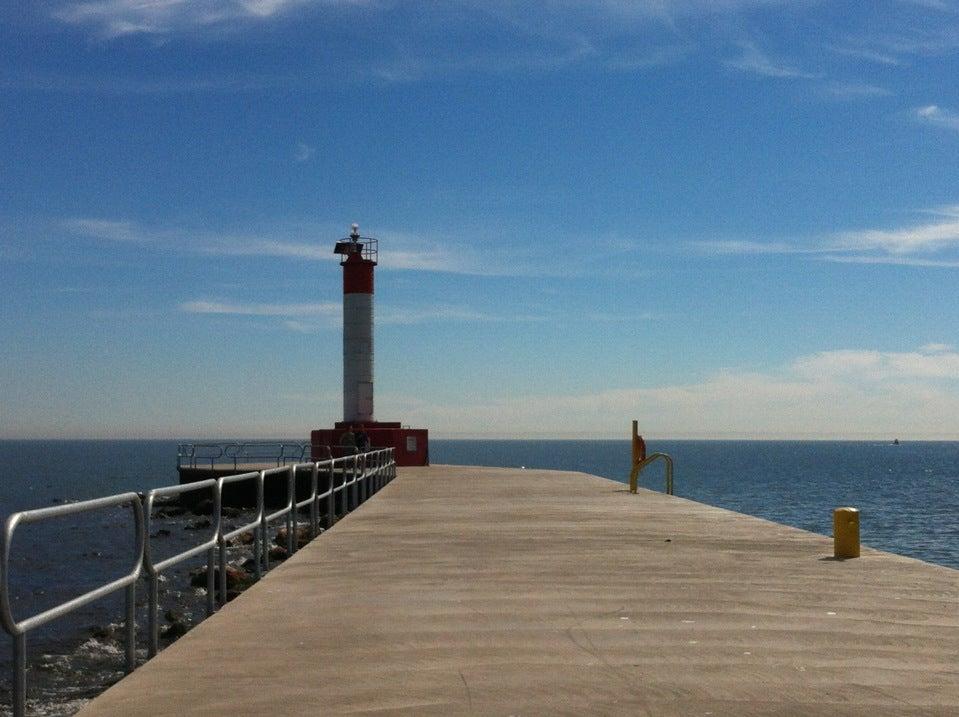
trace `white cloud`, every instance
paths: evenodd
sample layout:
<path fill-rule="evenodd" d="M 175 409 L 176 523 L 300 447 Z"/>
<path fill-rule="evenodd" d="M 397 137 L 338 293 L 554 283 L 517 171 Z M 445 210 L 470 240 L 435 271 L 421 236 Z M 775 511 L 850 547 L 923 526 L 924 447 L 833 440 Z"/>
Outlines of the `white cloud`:
<path fill-rule="evenodd" d="M 526 314 L 515 313 L 496 315 L 464 307 L 448 306 L 434 306 L 426 308 L 404 308 L 387 306 L 377 310 L 376 320 L 381 323 L 392 324 L 416 324 L 437 321 L 494 322 L 526 322 L 545 321 L 544 317 Z"/>
<path fill-rule="evenodd" d="M 809 253 L 819 251 L 816 249 L 804 248 L 798 245 L 780 241 L 768 242 L 763 242 L 747 240 L 717 240 L 713 241 L 697 241 L 688 243 L 702 253 L 720 255 L 765 254 L 784 254 Z"/>
<path fill-rule="evenodd" d="M 282 325 L 286 328 L 297 333 L 308 334 L 314 334 L 322 328 L 327 328 L 328 326 L 289 319 L 282 322 Z"/>
<path fill-rule="evenodd" d="M 808 73 L 786 63 L 776 61 L 770 58 L 752 43 L 742 43 L 740 46 L 741 54 L 739 58 L 728 60 L 725 63 L 728 67 L 742 71 L 768 77 L 786 79 L 816 79 L 819 75 Z"/>
<path fill-rule="evenodd" d="M 792 364 L 793 372 L 804 378 L 818 380 L 843 378 L 851 381 L 862 382 L 924 378 L 938 378 L 959 380 L 959 354 L 948 350 L 944 344 L 934 344 L 939 350 L 930 351 L 925 347 L 919 351 L 902 353 L 858 350 L 838 350 L 818 353 L 798 359 Z"/>
<path fill-rule="evenodd" d="M 291 317 L 302 317 L 307 316 L 318 317 L 339 317 L 342 310 L 341 305 L 335 302 L 291 304 L 276 304 L 260 303 L 248 304 L 221 302 L 202 300 L 195 300 L 182 303 L 179 308 L 186 313 L 209 314 L 222 314 L 256 316 Z"/>
<path fill-rule="evenodd" d="M 484 399 L 476 396 L 457 404 L 431 404 L 415 397 L 380 396 L 379 405 L 388 412 L 404 407 L 405 420 L 418 424 L 440 427 L 453 434 L 582 436 L 582 426 L 591 426 L 595 436 L 626 435 L 630 419 L 637 418 L 645 434 L 663 437 L 795 437 L 850 438 L 866 436 L 893 437 L 959 437 L 959 354 L 949 350 L 931 351 L 924 349 L 903 353 L 860 350 L 829 351 L 801 357 L 775 371 L 765 373 L 726 371 L 699 383 L 628 389 L 575 395 L 531 395 Z M 508 427 L 502 424 L 502 416 L 510 416 Z"/>
<path fill-rule="evenodd" d="M 207 235 L 192 249 L 198 253 L 223 256 L 256 256 L 311 260 L 332 261 L 336 258 L 332 253 L 330 245 L 300 243 L 278 240 L 231 236 L 217 236 Z"/>
<path fill-rule="evenodd" d="M 959 206 L 944 206 L 922 212 L 946 219 L 943 221 L 934 221 L 893 229 L 870 229 L 852 230 L 799 242 L 738 240 L 699 241 L 687 243 L 690 247 L 702 253 L 717 255 L 785 254 L 800 254 L 817 255 L 821 260 L 839 263 L 906 265 L 932 267 L 959 267 L 959 259 L 951 256 L 931 258 L 927 255 L 959 250 Z"/>
<path fill-rule="evenodd" d="M 298 142 L 294 151 L 294 160 L 299 163 L 304 163 L 311 159 L 315 153 L 315 148 L 303 142 Z"/>
<path fill-rule="evenodd" d="M 837 236 L 835 249 L 857 250 L 866 249 L 879 249 L 886 252 L 899 255 L 920 252 L 936 251 L 948 247 L 959 245 L 959 218 L 957 220 L 924 224 L 893 230 L 878 230 L 874 229 L 844 232 Z"/>
<path fill-rule="evenodd" d="M 893 93 L 886 88 L 876 85 L 866 83 L 834 81 L 826 84 L 823 90 L 829 95 L 835 98 L 849 100 L 891 96 Z"/>
<path fill-rule="evenodd" d="M 959 268 L 959 261 L 926 259 L 902 256 L 864 255 L 834 255 L 826 254 L 821 257 L 822 260 L 834 263 L 908 266 L 938 268 Z"/>
<path fill-rule="evenodd" d="M 70 0 L 57 4 L 51 15 L 63 23 L 94 27 L 100 36 L 110 38 L 136 34 L 163 35 L 180 31 L 201 29 L 244 20 L 270 18 L 296 6 L 310 4 L 308 0 L 87 0 L 83 1 Z M 356 4 L 359 0 L 322 0 L 324 5 L 345 4 Z"/>
<path fill-rule="evenodd" d="M 331 262 L 338 259 L 332 252 L 333 242 L 345 233 L 331 222 L 284 227 L 257 235 L 248 235 L 177 228 L 163 229 L 142 226 L 131 221 L 90 218 L 75 218 L 60 222 L 60 227 L 73 235 L 104 241 L 135 243 L 169 251 L 216 256 L 271 257 Z M 508 276 L 549 275 L 562 272 L 551 272 L 545 261 L 539 260 L 524 263 L 516 261 L 515 251 L 493 250 L 485 241 L 438 240 L 408 232 L 386 230 L 375 233 L 380 240 L 379 265 L 388 270 L 415 270 L 486 276 Z M 557 268 L 569 269 L 569 265 L 551 256 Z M 316 238 L 310 242 L 302 241 L 302 237 Z"/>
<path fill-rule="evenodd" d="M 282 319 L 281 325 L 294 332 L 308 334 L 338 326 L 341 320 L 342 306 L 339 302 L 274 304 L 268 303 L 240 303 L 199 299 L 181 303 L 178 308 L 184 313 L 262 317 L 274 317 Z M 543 317 L 514 313 L 498 315 L 458 306 L 396 307 L 387 305 L 376 307 L 375 322 L 382 325 L 410 325 L 434 322 L 519 322 L 542 321 Z"/>
<path fill-rule="evenodd" d="M 915 116 L 919 121 L 931 124 L 952 130 L 959 131 L 959 113 L 943 109 L 936 105 L 929 105 L 914 109 Z"/>
<path fill-rule="evenodd" d="M 828 48 L 834 52 L 848 56 L 854 57 L 878 64 L 890 66 L 898 66 L 902 64 L 900 59 L 891 54 L 864 48 L 837 46 L 833 46 Z"/>
<path fill-rule="evenodd" d="M 629 72 L 659 67 L 677 62 L 689 56 L 695 49 L 691 44 L 682 44 L 657 47 L 642 47 L 616 53 L 609 57 L 604 63 L 609 69 Z"/>
<path fill-rule="evenodd" d="M 63 222 L 62 226 L 72 233 L 109 241 L 137 243 L 153 241 L 159 237 L 143 232 L 134 222 L 87 218 L 74 218 Z"/>
<path fill-rule="evenodd" d="M 60 22 L 93 28 L 102 38 L 113 38 L 136 34 L 159 36 L 218 27 L 229 27 L 324 8 L 343 7 L 365 9 L 377 17 L 412 7 L 420 26 L 431 22 L 436 26 L 467 25 L 485 22 L 538 39 L 570 39 L 572 26 L 580 27 L 583 33 L 609 36 L 611 24 L 617 27 L 652 23 L 672 29 L 678 20 L 733 13 L 772 4 L 786 4 L 790 0 L 579 0 L 569 3 L 516 3 L 511 0 L 471 0 L 439 6 L 435 3 L 417 2 L 396 3 L 377 0 L 56 0 L 51 15 Z"/>
<path fill-rule="evenodd" d="M 933 353 L 950 352 L 954 350 L 954 346 L 952 344 L 940 343 L 929 343 L 919 348 L 922 353 Z"/>

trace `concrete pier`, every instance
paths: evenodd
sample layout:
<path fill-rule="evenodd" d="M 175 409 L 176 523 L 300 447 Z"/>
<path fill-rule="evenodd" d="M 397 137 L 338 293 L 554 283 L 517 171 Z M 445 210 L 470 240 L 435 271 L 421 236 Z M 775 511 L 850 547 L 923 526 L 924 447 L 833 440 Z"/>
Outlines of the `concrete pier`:
<path fill-rule="evenodd" d="M 864 548 L 858 560 L 832 560 L 832 539 L 647 490 L 631 496 L 623 484 L 579 473 L 435 466 L 402 469 L 394 482 L 213 617 L 89 704 L 82 717 L 156 715 L 372 714 L 621 715 L 959 715 L 959 571 Z M 863 516 L 864 538 L 868 543 L 868 516 Z"/>

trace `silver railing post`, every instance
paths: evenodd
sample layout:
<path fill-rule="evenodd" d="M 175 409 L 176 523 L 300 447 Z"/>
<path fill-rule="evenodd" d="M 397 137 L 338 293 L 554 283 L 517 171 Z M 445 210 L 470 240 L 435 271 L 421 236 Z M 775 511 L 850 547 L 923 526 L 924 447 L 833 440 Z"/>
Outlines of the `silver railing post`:
<path fill-rule="evenodd" d="M 157 654 L 159 647 L 158 602 L 159 602 L 158 589 L 158 575 L 152 575 L 148 574 L 147 578 L 148 586 L 148 656 L 152 657 Z"/>
<path fill-rule="evenodd" d="M 227 541 L 235 537 L 250 532 L 253 536 L 254 566 L 256 580 L 260 579 L 262 575 L 260 549 L 260 529 L 264 512 L 262 471 L 223 477 L 217 479 L 217 493 L 219 497 L 219 502 L 216 506 L 218 513 L 222 515 L 222 506 L 225 486 L 236 483 L 244 483 L 250 481 L 255 481 L 256 494 L 256 515 L 251 522 L 227 532 L 222 530 L 222 523 L 218 524 L 217 543 L 219 558 L 219 578 L 218 582 L 220 605 L 225 605 L 227 601 L 226 574 Z M 208 585 L 211 579 L 212 572 L 208 572 Z"/>
<path fill-rule="evenodd" d="M 13 690 L 13 717 L 25 717 L 26 689 L 26 633 L 15 635 L 13 642 L 13 659 L 14 663 Z"/>
<path fill-rule="evenodd" d="M 263 568 L 268 571 L 270 567 L 268 539 L 269 532 L 266 517 L 266 507 L 264 498 L 264 509 L 261 514 L 260 525 L 260 535 L 261 553 L 263 561 Z M 260 481 L 265 494 L 265 471 L 260 471 Z"/>
<path fill-rule="evenodd" d="M 358 455 L 353 453 L 351 480 L 351 485 L 352 501 L 350 509 L 351 511 L 356 509 L 359 504 L 359 490 L 357 482 L 358 480 Z"/>
<path fill-rule="evenodd" d="M 328 471 L 327 469 L 329 494 L 327 498 L 326 509 L 326 517 L 324 523 L 324 528 L 328 530 L 333 527 L 336 518 L 335 495 L 335 477 L 333 460 L 331 459 L 328 464 Z"/>
<path fill-rule="evenodd" d="M 222 524 L 221 491 L 219 481 L 212 479 L 154 489 L 147 492 L 142 499 L 144 515 L 145 544 L 143 556 L 143 567 L 147 575 L 148 589 L 148 655 L 153 658 L 159 650 L 158 587 L 160 572 L 193 556 L 205 553 L 207 558 L 207 616 L 211 615 L 214 610 L 213 598 L 215 561 L 214 550 L 218 543 Z M 156 498 L 178 496 L 188 493 L 208 490 L 212 492 L 213 510 L 212 508 L 213 528 L 211 535 L 199 545 L 154 563 L 151 539 L 152 511 Z"/>
<path fill-rule="evenodd" d="M 311 537 L 316 537 L 319 531 L 318 512 L 318 463 L 313 461 L 311 469 L 311 490 L 310 513 Z"/>
<path fill-rule="evenodd" d="M 360 493 L 360 502 L 362 503 L 366 501 L 369 495 L 368 482 L 368 468 L 367 453 L 363 453 L 358 459 L 360 464 L 360 483 L 359 487 Z"/>
<path fill-rule="evenodd" d="M 207 565 L 207 592 L 206 609 L 208 618 L 215 612 L 215 581 L 216 559 L 216 548 L 210 547 L 207 551 L 206 559 Z"/>
<path fill-rule="evenodd" d="M 126 587 L 126 614 L 125 618 L 126 658 L 126 673 L 128 674 L 134 671 L 136 664 L 136 624 L 135 583 L 132 583 Z"/>
<path fill-rule="evenodd" d="M 260 471 L 257 482 L 257 497 L 258 513 L 261 518 L 260 523 L 254 530 L 254 545 L 255 575 L 257 580 L 261 580 L 266 559 L 268 561 L 268 555 L 265 555 L 263 549 L 263 538 L 262 517 L 265 513 L 266 509 L 265 502 L 265 481 L 262 470 Z"/>
<path fill-rule="evenodd" d="M 290 466 L 290 474 L 287 483 L 286 489 L 290 511 L 286 518 L 286 552 L 287 556 L 293 555 L 296 550 L 296 540 L 293 534 L 297 530 L 296 509 L 296 464 Z"/>

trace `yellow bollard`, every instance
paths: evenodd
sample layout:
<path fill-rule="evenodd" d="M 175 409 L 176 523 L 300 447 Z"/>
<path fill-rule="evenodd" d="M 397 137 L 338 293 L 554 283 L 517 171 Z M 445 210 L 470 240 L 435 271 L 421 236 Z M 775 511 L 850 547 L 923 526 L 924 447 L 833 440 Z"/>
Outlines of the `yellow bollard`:
<path fill-rule="evenodd" d="M 860 518 L 859 509 L 852 507 L 841 507 L 834 510 L 833 518 L 834 538 L 834 556 L 838 559 L 856 558 L 860 556 Z"/>

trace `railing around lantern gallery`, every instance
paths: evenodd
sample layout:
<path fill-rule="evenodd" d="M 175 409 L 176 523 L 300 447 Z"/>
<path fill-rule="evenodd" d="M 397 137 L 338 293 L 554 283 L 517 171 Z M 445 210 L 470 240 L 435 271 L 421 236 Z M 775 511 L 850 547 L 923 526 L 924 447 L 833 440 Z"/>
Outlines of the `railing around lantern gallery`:
<path fill-rule="evenodd" d="M 248 532 L 253 533 L 255 576 L 259 580 L 264 569 L 269 569 L 269 525 L 282 519 L 286 528 L 287 551 L 290 555 L 297 550 L 298 511 L 309 509 L 309 532 L 311 538 L 356 508 L 396 476 L 394 449 L 386 448 L 346 456 L 311 462 L 289 462 L 285 466 L 185 484 L 154 489 L 141 494 L 132 492 L 54 507 L 17 512 L 8 516 L 0 536 L 0 625 L 13 639 L 13 716 L 24 717 L 26 709 L 26 637 L 28 632 L 121 589 L 126 591 L 126 672 L 136 668 L 136 623 L 135 592 L 138 579 L 145 573 L 148 585 L 148 655 L 152 657 L 158 652 L 158 581 L 163 570 L 197 555 L 206 553 L 207 614 L 216 610 L 215 591 L 221 607 L 227 602 L 227 552 L 230 540 Z M 10 556 L 12 542 L 17 526 L 119 506 L 129 506 L 134 517 L 133 556 L 128 574 L 59 605 L 19 620 L 12 614 L 10 590 Z M 153 507 L 166 500 L 197 492 L 206 492 L 212 500 L 211 534 L 200 543 L 178 554 L 155 561 L 151 543 L 150 527 Z M 228 531 L 223 529 L 222 498 L 225 487 L 252 482 L 256 488 L 255 517 L 252 522 Z M 270 513 L 265 510 L 264 485 L 271 480 L 286 480 L 286 500 L 282 508 Z M 309 472 L 310 482 L 308 496 L 296 501 L 297 472 Z"/>

